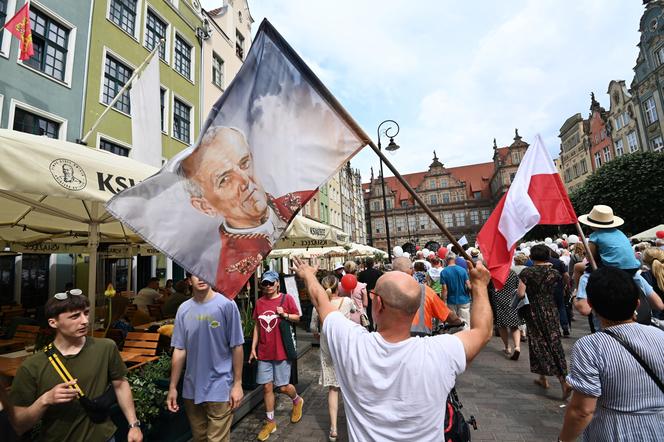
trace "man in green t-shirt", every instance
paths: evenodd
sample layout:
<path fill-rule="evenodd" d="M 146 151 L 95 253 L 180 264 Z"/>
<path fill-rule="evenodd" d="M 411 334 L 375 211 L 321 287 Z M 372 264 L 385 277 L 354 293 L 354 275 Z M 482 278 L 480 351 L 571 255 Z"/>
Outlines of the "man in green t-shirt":
<path fill-rule="evenodd" d="M 118 404 L 129 423 L 128 442 L 142 442 L 140 423 L 136 417 L 131 388 L 125 377 L 127 369 L 114 342 L 108 339 L 98 339 L 87 336 L 89 321 L 89 301 L 80 290 L 74 289 L 49 299 L 45 307 L 45 313 L 49 326 L 55 329 L 56 333 L 53 345 L 56 354 L 75 381 L 64 382 L 49 361 L 43 350 L 30 357 L 21 365 L 12 383 L 10 397 L 14 405 L 14 422 L 17 432 L 21 434 L 31 429 L 41 420 L 40 441 L 106 441 L 113 440 L 116 428 L 110 419 L 98 424 L 92 422 L 78 400 L 78 388 L 87 397 L 92 399 L 101 396 L 111 384 L 115 392 Z"/>

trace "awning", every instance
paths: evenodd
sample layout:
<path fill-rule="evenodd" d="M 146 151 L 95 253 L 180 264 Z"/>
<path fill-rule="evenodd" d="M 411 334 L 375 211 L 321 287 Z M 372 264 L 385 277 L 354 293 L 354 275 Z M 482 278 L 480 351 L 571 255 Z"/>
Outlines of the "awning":
<path fill-rule="evenodd" d="M 295 248 L 326 247 L 348 244 L 349 235 L 340 230 L 325 224 L 310 219 L 298 214 L 287 229 L 283 237 L 275 245 L 274 249 Z"/>

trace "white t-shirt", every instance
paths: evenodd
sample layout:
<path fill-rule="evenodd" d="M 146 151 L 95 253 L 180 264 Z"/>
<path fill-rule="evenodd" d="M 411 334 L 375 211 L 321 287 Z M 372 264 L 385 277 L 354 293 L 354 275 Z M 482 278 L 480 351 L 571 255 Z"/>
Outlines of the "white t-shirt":
<path fill-rule="evenodd" d="M 328 344 L 343 397 L 348 426 L 349 440 L 354 441 L 442 441 L 446 398 L 455 384 L 456 377 L 466 369 L 466 358 L 462 342 L 454 335 L 444 335 L 422 338 L 411 338 L 396 344 L 386 342 L 379 333 L 373 333 L 347 319 L 339 311 L 328 314 L 323 325 L 323 335 L 327 337 Z"/>

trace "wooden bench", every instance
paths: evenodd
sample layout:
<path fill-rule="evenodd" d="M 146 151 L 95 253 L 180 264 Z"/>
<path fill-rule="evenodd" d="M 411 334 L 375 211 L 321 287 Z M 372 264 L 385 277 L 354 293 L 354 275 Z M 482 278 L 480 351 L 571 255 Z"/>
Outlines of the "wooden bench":
<path fill-rule="evenodd" d="M 159 321 L 163 319 L 162 305 L 154 304 L 152 305 L 147 305 L 149 316 L 154 317 L 155 321 Z"/>
<path fill-rule="evenodd" d="M 131 353 L 137 356 L 128 362 L 145 363 L 159 359 L 156 355 L 159 341 L 159 333 L 154 333 L 130 332 L 125 337 L 123 348 L 123 353 Z"/>

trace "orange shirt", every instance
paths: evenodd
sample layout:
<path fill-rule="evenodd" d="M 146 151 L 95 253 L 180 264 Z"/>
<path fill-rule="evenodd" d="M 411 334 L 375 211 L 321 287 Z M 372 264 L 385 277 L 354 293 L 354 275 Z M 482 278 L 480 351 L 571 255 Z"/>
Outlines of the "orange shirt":
<path fill-rule="evenodd" d="M 446 304 L 435 292 L 431 287 L 425 285 L 425 305 L 424 316 L 425 324 L 430 330 L 432 327 L 432 318 L 435 317 L 442 321 L 446 320 L 450 312 L 450 311 Z M 419 324 L 419 309 L 413 319 L 412 324 L 413 326 Z"/>

